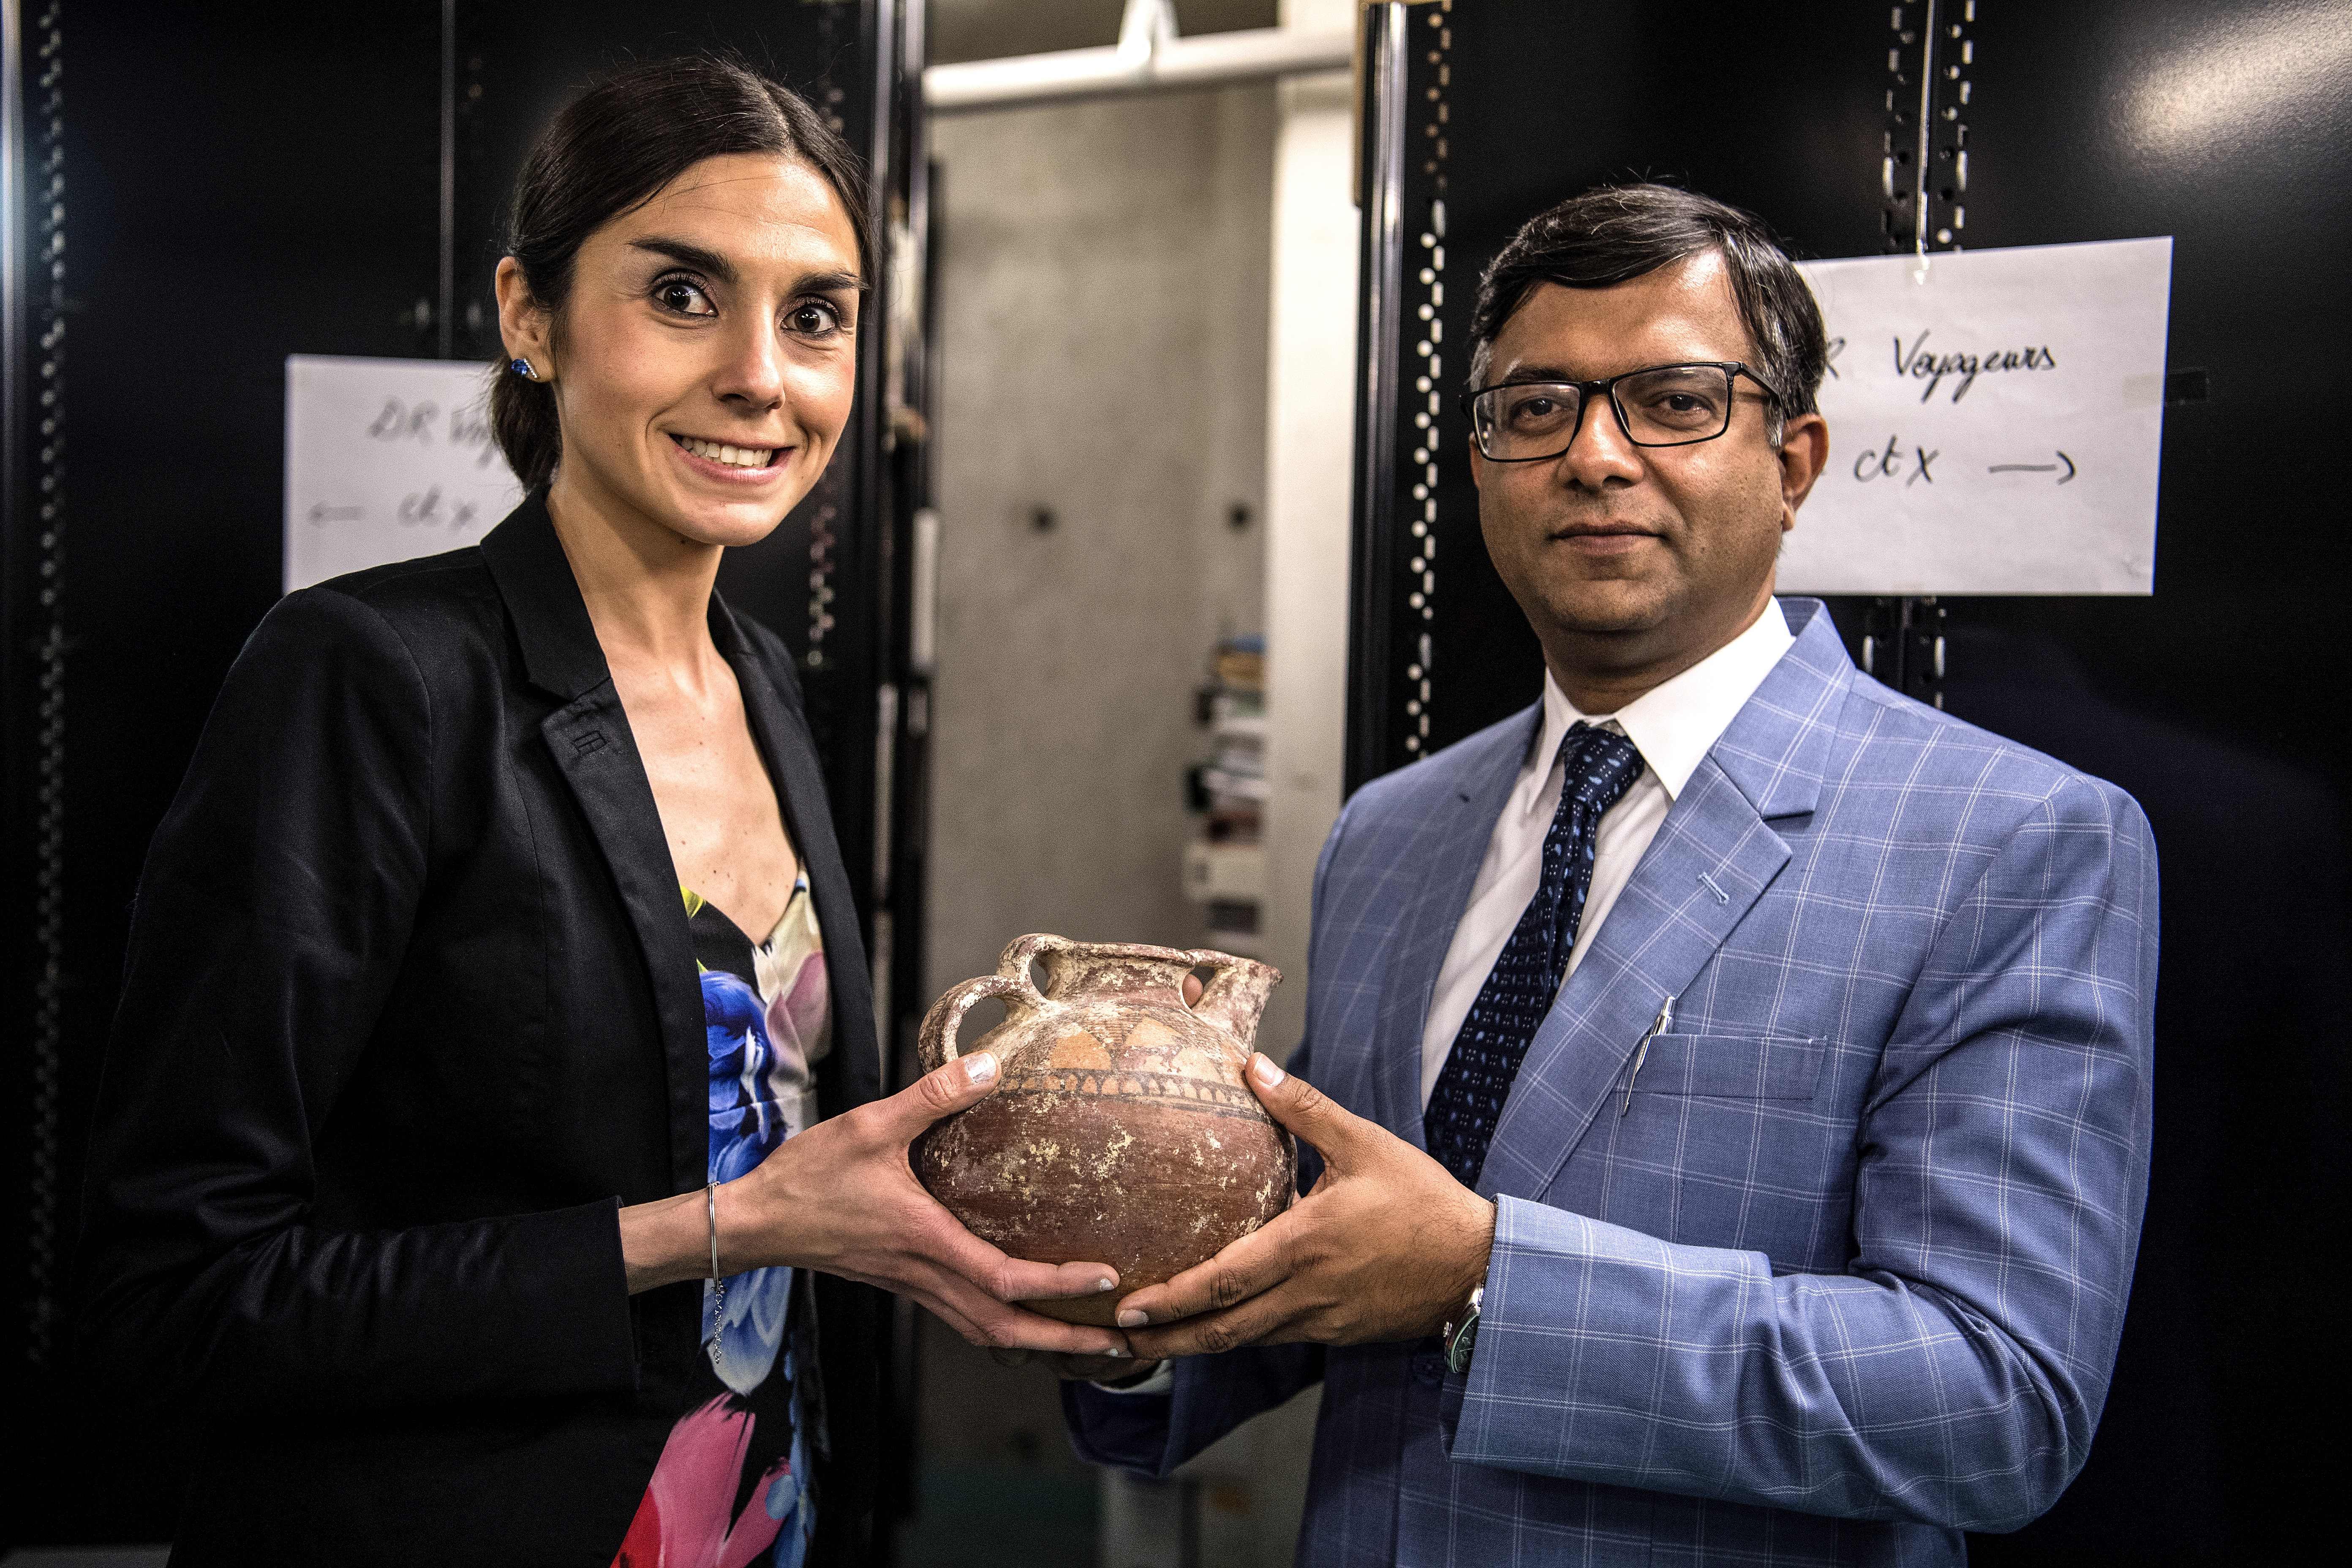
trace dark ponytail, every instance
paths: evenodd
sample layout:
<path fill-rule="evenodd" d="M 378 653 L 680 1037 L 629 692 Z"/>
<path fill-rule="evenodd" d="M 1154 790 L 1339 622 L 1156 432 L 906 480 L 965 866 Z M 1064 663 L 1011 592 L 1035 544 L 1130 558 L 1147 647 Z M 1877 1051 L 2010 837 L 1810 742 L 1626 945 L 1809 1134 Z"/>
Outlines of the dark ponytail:
<path fill-rule="evenodd" d="M 560 113 L 534 144 L 518 177 L 505 250 L 518 260 L 529 295 L 560 321 L 581 245 L 602 225 L 644 203 L 696 163 L 710 157 L 745 153 L 782 155 L 806 162 L 833 186 L 856 233 L 862 277 L 873 277 L 872 234 L 861 166 L 845 142 L 802 97 L 734 60 L 692 55 L 631 69 L 586 90 Z M 530 489 L 549 483 L 561 455 L 562 441 L 551 388 L 524 380 L 502 364 L 491 386 L 490 416 L 493 435 L 517 476 Z"/>

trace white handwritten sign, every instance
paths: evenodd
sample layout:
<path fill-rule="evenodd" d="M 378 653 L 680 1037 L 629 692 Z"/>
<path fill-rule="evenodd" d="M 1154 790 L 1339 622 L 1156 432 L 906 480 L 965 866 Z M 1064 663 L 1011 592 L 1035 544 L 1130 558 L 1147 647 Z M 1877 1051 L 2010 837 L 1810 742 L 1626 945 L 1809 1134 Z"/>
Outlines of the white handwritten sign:
<path fill-rule="evenodd" d="M 284 584 L 289 591 L 354 570 L 474 544 L 520 500 L 520 487 L 490 437 L 486 412 L 489 370 L 474 362 L 294 355 L 287 360 Z"/>
<path fill-rule="evenodd" d="M 2152 586 L 2171 245 L 2168 238 L 1931 254 L 1924 270 L 1916 255 L 1815 262 L 1801 267 L 1823 310 L 1832 355 L 1819 403 L 1830 426 L 1830 462 L 1788 537 L 1779 581 L 1785 591 L 1859 594 L 2146 594 Z"/>

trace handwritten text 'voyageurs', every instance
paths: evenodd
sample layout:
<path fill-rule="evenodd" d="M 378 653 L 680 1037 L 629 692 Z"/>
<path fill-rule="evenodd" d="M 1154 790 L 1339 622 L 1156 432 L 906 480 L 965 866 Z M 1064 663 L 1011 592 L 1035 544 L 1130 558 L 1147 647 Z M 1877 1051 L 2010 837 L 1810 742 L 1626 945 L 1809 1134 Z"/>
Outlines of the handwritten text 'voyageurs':
<path fill-rule="evenodd" d="M 1955 405 L 1963 398 L 1979 375 L 2004 372 L 2053 370 L 2055 360 L 2046 344 L 1975 353 L 1932 353 L 1927 347 L 1929 331 L 1924 329 L 1907 348 L 1899 336 L 1893 342 L 1897 374 L 1925 381 L 1920 401 L 1927 404 L 1946 378 L 1958 378 L 1950 396 Z"/>

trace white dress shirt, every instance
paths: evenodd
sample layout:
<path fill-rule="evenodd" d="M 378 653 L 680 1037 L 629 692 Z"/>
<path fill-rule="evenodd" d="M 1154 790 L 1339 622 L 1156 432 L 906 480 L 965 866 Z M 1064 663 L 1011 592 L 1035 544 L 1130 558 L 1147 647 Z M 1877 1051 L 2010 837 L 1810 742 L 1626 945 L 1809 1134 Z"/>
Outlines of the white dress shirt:
<path fill-rule="evenodd" d="M 1579 721 L 1620 731 L 1633 741 L 1646 764 L 1642 774 L 1600 821 L 1591 884 L 1563 979 L 1573 973 L 1676 798 L 1706 754 L 1795 639 L 1776 601 L 1729 644 L 1609 716 L 1580 714 L 1546 670 L 1541 730 L 1496 822 L 1465 909 L 1438 974 L 1422 1042 L 1421 1098 L 1425 1108 L 1465 1018 L 1539 883 L 1543 846 L 1563 788 L 1564 770 L 1557 755 L 1563 736 Z"/>

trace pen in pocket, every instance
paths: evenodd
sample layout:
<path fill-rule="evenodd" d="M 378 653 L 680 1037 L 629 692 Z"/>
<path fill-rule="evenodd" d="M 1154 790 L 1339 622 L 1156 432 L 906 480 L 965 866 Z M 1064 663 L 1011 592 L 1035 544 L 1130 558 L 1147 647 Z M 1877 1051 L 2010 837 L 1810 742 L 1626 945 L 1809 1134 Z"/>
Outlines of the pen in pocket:
<path fill-rule="evenodd" d="M 1673 1009 L 1676 997 L 1675 994 L 1668 994 L 1663 1002 L 1657 1016 L 1639 1042 L 1629 1073 L 1620 1113 L 1622 1117 L 1629 1111 L 1634 1082 L 1644 1061 L 1650 1042 L 1671 1026 Z"/>

